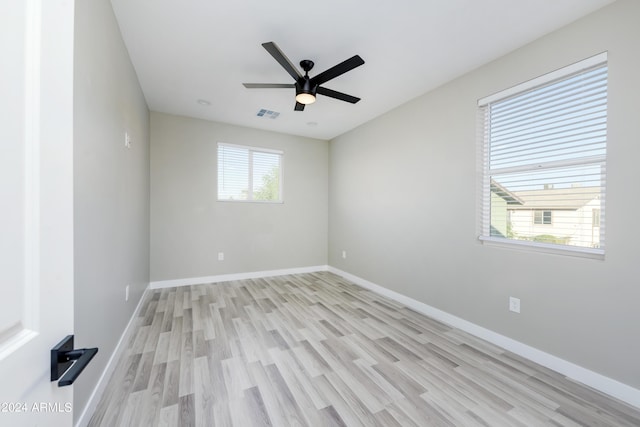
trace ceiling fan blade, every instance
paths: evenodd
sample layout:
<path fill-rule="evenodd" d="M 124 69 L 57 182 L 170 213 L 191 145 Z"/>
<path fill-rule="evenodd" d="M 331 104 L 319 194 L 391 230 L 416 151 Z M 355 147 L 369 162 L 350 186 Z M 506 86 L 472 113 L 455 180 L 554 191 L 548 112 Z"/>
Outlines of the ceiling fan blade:
<path fill-rule="evenodd" d="M 322 87 L 318 87 L 316 94 L 320 94 L 340 100 L 356 104 L 361 99 L 356 97 L 346 94 L 333 90 Z"/>
<path fill-rule="evenodd" d="M 295 111 L 303 111 L 305 107 L 305 104 L 302 104 L 298 102 L 297 101 L 294 110 Z"/>
<path fill-rule="evenodd" d="M 356 55 L 339 64 L 311 78 L 311 82 L 314 84 L 320 85 L 351 70 L 359 66 L 364 64 L 364 60 L 358 55 Z"/>
<path fill-rule="evenodd" d="M 273 42 L 268 42 L 261 44 L 276 60 L 296 81 L 303 76 L 297 69 L 289 60 L 280 50 L 277 45 Z"/>
<path fill-rule="evenodd" d="M 244 87 L 249 88 L 294 88 L 296 84 L 290 83 L 292 84 L 280 84 L 252 83 L 243 83 Z"/>

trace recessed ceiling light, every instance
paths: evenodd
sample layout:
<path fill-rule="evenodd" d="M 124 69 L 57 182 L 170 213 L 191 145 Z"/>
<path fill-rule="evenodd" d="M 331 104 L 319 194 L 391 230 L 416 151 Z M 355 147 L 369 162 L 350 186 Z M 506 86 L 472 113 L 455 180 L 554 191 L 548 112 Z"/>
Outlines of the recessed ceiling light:
<path fill-rule="evenodd" d="M 197 100 L 198 104 L 205 106 L 210 106 L 211 104 L 211 102 L 203 99 L 199 99 Z"/>

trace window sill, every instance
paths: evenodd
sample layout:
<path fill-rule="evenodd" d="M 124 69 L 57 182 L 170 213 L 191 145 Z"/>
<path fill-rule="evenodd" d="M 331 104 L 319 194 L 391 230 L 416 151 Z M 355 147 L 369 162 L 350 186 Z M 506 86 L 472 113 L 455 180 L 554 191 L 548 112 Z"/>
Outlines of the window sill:
<path fill-rule="evenodd" d="M 281 201 L 261 200 L 234 200 L 222 199 L 218 199 L 217 202 L 230 203 L 239 203 L 241 204 L 246 203 L 267 204 L 272 204 L 279 205 L 284 204 L 284 201 L 280 200 Z"/>
<path fill-rule="evenodd" d="M 494 237 L 479 236 L 478 238 L 483 245 L 512 249 L 533 252 L 576 257 L 593 259 L 604 260 L 605 256 L 603 249 L 597 249 L 568 246 L 535 242 L 523 241 Z"/>

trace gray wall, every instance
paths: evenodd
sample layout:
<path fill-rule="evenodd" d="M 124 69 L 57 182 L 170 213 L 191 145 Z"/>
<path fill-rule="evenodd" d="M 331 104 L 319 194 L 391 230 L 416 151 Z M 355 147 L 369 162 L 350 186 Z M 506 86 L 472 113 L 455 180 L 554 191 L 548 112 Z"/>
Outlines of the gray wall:
<path fill-rule="evenodd" d="M 410 102 L 330 142 L 329 263 L 335 267 L 637 388 L 640 384 L 640 309 L 639 258 L 640 230 L 636 227 L 640 204 L 635 187 L 640 181 L 640 142 L 639 77 L 640 1 L 622 0 Z M 604 261 L 528 252 L 484 246 L 476 240 L 476 111 L 477 99 L 608 49 L 609 53 L 609 101 L 607 187 L 607 247 Z M 508 312 L 508 296 L 521 297 L 522 314 Z M 347 250 L 347 258 L 342 260 L 341 251 Z"/>
<path fill-rule="evenodd" d="M 328 203 L 328 142 L 153 112 L 151 116 L 151 281 L 157 281 L 321 265 L 327 265 Z M 284 150 L 283 204 L 217 202 L 217 142 Z M 217 252 L 224 252 L 225 261 L 217 261 Z"/>
<path fill-rule="evenodd" d="M 108 0 L 76 1 L 75 28 L 74 139 L 74 173 L 75 331 L 77 347 L 99 347 L 100 351 L 74 385 L 74 417 L 78 418 L 117 344 L 149 280 L 149 117 L 146 105 Z M 129 150 L 124 145 L 125 130 L 132 134 L 133 144 Z M 130 299 L 125 303 L 125 285 L 130 285 Z"/>

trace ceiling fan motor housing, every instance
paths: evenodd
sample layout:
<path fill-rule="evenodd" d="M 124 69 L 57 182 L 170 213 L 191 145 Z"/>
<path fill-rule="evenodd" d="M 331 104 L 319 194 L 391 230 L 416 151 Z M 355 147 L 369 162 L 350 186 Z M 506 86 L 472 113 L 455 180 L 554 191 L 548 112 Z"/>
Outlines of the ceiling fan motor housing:
<path fill-rule="evenodd" d="M 296 95 L 302 93 L 306 93 L 315 96 L 317 91 L 318 85 L 312 84 L 308 76 L 304 76 L 304 77 L 299 79 L 296 83 Z"/>
<path fill-rule="evenodd" d="M 318 85 L 316 84 L 312 84 L 308 75 L 308 72 L 314 67 L 314 62 L 310 60 L 303 60 L 299 62 L 301 67 L 304 70 L 305 74 L 304 76 L 299 78 L 296 83 L 296 95 L 303 93 L 309 94 L 315 97 Z"/>

